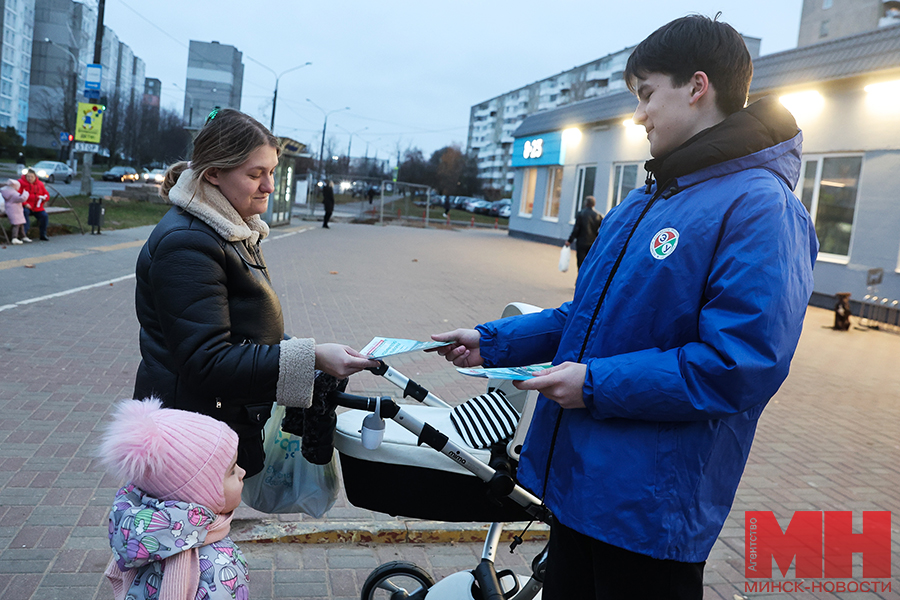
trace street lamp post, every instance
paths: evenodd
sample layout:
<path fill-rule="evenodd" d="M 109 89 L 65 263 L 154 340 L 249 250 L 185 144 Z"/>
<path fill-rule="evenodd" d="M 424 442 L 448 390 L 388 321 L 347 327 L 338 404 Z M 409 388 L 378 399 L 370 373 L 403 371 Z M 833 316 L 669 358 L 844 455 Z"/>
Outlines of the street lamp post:
<path fill-rule="evenodd" d="M 324 178 L 325 171 L 324 168 L 324 144 L 327 127 L 327 119 L 330 114 L 345 110 L 350 110 L 349 106 L 327 112 L 311 100 L 312 99 L 307 98 L 307 102 L 308 102 L 320 110 L 324 114 L 323 133 L 320 148 L 319 161 L 320 177 Z"/>
<path fill-rule="evenodd" d="M 74 54 L 69 49 L 62 45 L 55 42 L 48 38 L 45 38 L 44 41 L 63 51 L 71 57 L 72 61 L 72 65 L 73 96 L 77 96 L 77 82 L 78 64 L 78 60 Z M 64 121 L 67 120 L 64 116 Z"/>
<path fill-rule="evenodd" d="M 185 89 L 178 87 L 178 85 L 173 82 L 173 86 L 181 91 L 185 94 L 186 99 L 188 99 L 190 103 L 189 108 L 189 120 L 187 129 L 191 129 L 193 126 L 193 119 L 194 99 L 192 95 Z"/>
<path fill-rule="evenodd" d="M 83 168 L 81 186 L 81 193 L 89 196 L 92 191 L 92 181 L 90 173 L 90 164 L 92 161 L 92 154 L 86 153 L 83 159 Z M 64 51 L 71 57 L 73 65 L 72 69 L 73 95 L 77 97 L 78 58 L 66 47 L 53 41 L 49 38 L 44 38 L 45 43 L 48 43 Z M 74 143 L 69 143 L 69 161 L 73 156 L 73 151 Z M 77 109 L 77 98 L 73 107 L 68 116 Z M 74 130 L 78 125 L 76 116 L 75 128 L 70 133 L 75 134 Z M 64 101 L 64 114 L 66 109 Z M 63 121 L 67 120 L 65 116 Z"/>
<path fill-rule="evenodd" d="M 279 81 L 282 76 L 288 73 L 312 64 L 312 62 L 308 62 L 291 68 L 284 71 L 280 74 L 278 74 L 271 68 L 250 57 L 245 55 L 245 57 L 271 72 L 276 77 L 272 105 L 272 113 L 270 123 L 270 131 L 274 134 L 275 119 Z"/>
<path fill-rule="evenodd" d="M 351 154 L 352 139 L 353 135 L 357 134 L 368 129 L 368 127 L 364 127 L 354 132 L 351 132 L 345 128 L 338 125 L 339 128 L 345 131 L 349 134 L 348 149 L 347 153 L 348 165 L 348 173 L 350 166 Z"/>

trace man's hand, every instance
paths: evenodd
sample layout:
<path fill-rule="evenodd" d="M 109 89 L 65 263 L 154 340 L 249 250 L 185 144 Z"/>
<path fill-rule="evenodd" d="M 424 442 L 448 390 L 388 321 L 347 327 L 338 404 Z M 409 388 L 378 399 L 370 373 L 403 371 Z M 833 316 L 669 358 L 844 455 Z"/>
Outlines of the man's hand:
<path fill-rule="evenodd" d="M 342 379 L 367 368 L 378 367 L 380 363 L 375 360 L 368 359 L 353 348 L 345 345 L 329 343 L 315 345 L 315 367 L 337 378 Z"/>
<path fill-rule="evenodd" d="M 474 367 L 482 365 L 483 361 L 479 351 L 480 341 L 480 333 L 474 329 L 456 329 L 456 330 L 439 334 L 435 334 L 430 337 L 435 341 L 444 342 L 452 342 L 451 344 L 426 351 L 436 352 L 458 367 Z"/>
<path fill-rule="evenodd" d="M 566 247 L 570 247 L 570 242 L 568 241 L 566 241 L 564 245 Z"/>
<path fill-rule="evenodd" d="M 515 381 L 514 386 L 521 390 L 536 390 L 565 409 L 585 408 L 582 391 L 586 374 L 586 365 L 572 362 L 564 362 L 564 363 L 538 372 L 530 379 L 522 381 Z"/>

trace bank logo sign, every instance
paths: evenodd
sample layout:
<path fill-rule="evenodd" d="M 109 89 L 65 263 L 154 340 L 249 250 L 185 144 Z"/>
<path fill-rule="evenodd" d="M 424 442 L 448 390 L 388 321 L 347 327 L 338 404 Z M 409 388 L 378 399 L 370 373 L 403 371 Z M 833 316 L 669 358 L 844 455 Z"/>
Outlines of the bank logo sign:
<path fill-rule="evenodd" d="M 651 240 L 650 248 L 651 254 L 655 259 L 660 260 L 664 259 L 673 253 L 678 243 L 679 237 L 679 233 L 673 228 L 665 228 L 656 233 Z"/>

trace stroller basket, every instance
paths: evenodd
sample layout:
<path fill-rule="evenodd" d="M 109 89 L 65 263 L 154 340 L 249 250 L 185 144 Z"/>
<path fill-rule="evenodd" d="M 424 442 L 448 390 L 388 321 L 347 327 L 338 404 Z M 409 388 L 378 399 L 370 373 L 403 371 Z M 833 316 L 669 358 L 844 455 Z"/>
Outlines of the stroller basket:
<path fill-rule="evenodd" d="M 472 473 L 426 445 L 421 445 L 415 435 L 390 419 L 385 422 L 384 441 L 377 451 L 368 450 L 362 447 L 360 431 L 366 411 L 352 410 L 339 414 L 335 437 L 335 447 L 339 453 L 344 484 L 350 503 L 358 507 L 403 517 L 452 522 L 494 522 L 527 521 L 530 517 L 522 507 L 508 498 L 497 500 L 488 496 L 488 485 Z M 450 413 L 446 408 L 426 406 L 404 406 L 405 410 L 415 418 L 432 426 L 458 445 L 467 447 L 450 420 Z M 466 448 L 474 457 L 487 464 L 490 459 L 490 451 Z"/>

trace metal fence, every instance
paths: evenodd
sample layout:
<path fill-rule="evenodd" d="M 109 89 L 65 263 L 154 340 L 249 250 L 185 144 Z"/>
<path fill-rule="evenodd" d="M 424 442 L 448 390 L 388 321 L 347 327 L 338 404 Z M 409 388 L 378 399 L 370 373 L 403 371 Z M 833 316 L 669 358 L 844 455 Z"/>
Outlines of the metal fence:
<path fill-rule="evenodd" d="M 859 322 L 860 326 L 875 329 L 882 329 L 897 333 L 900 332 L 900 301 L 874 295 L 867 294 L 860 303 L 860 307 Z"/>
<path fill-rule="evenodd" d="M 435 195 L 429 186 L 381 179 L 338 176 L 328 177 L 333 183 L 336 199 L 335 214 L 361 221 L 374 223 L 397 222 L 407 225 L 428 227 L 442 225 L 458 227 L 463 226 L 499 228 L 506 228 L 506 220 L 492 217 L 477 217 L 467 213 L 463 219 L 459 211 L 454 212 L 455 217 L 445 216 L 443 205 L 439 196 Z M 311 216 L 322 211 L 321 185 L 314 183 L 309 186 L 306 207 L 300 210 Z M 315 182 L 315 175 L 311 173 L 311 181 Z"/>

